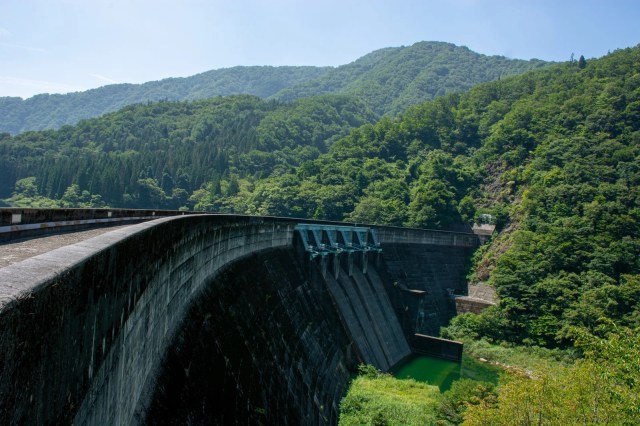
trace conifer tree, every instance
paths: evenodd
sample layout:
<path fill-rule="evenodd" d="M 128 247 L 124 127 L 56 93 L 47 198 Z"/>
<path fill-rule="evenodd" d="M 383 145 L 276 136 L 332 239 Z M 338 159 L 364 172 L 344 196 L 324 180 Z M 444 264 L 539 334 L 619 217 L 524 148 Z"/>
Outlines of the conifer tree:
<path fill-rule="evenodd" d="M 583 55 L 581 55 L 578 61 L 578 68 L 580 69 L 584 69 L 586 66 L 586 61 Z"/>

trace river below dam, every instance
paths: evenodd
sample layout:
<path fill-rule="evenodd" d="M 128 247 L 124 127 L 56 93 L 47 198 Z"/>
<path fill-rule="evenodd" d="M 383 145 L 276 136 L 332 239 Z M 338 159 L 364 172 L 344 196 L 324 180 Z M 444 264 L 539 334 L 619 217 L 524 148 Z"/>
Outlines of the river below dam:
<path fill-rule="evenodd" d="M 433 385 L 438 386 L 441 392 L 448 390 L 455 381 L 463 378 L 481 381 L 496 383 L 499 369 L 494 366 L 482 363 L 468 356 L 464 356 L 461 363 L 423 355 L 412 355 L 400 363 L 391 370 L 391 374 L 398 379 L 404 379 L 411 378 L 417 381 L 427 383 Z"/>

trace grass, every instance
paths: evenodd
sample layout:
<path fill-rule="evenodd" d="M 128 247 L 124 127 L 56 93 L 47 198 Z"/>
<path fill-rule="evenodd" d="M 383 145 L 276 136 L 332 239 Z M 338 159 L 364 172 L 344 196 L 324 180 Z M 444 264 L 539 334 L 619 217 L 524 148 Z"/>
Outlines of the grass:
<path fill-rule="evenodd" d="M 387 374 L 379 373 L 359 376 L 352 383 L 347 395 L 342 401 L 341 406 L 340 426 L 368 425 L 404 425 L 409 426 L 418 425 L 423 426 L 435 423 L 437 410 L 441 399 L 438 387 L 418 382 L 412 379 L 398 380 Z"/>
<path fill-rule="evenodd" d="M 482 339 L 477 340 L 467 339 L 463 339 L 465 354 L 471 361 L 483 359 L 490 363 L 501 366 L 507 370 L 513 369 L 525 372 L 536 371 L 550 364 L 569 365 L 574 363 L 578 354 L 569 351 L 556 349 L 550 349 L 534 346 L 525 346 L 513 345 L 507 346 L 490 343 Z"/>

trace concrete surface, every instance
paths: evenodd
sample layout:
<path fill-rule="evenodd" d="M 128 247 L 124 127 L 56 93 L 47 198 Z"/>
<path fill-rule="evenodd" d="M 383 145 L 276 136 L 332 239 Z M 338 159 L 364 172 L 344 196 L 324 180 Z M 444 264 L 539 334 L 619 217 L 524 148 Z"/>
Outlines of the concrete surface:
<path fill-rule="evenodd" d="M 121 226 L 104 227 L 83 231 L 72 232 L 33 238 L 12 241 L 4 243 L 0 243 L 0 269 L 8 266 L 61 247 L 77 243 L 103 234 L 112 231 L 131 225 L 119 225 Z"/>

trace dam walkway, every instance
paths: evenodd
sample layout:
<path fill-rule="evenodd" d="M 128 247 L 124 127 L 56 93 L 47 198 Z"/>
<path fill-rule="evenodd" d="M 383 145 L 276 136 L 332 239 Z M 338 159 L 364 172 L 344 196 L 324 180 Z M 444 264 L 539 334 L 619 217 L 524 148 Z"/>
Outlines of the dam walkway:
<path fill-rule="evenodd" d="M 29 238 L 25 238 L 13 241 L 0 242 L 0 268 L 3 268 L 35 256 L 40 255 L 59 248 L 77 243 L 103 234 L 112 231 L 124 228 L 131 225 L 117 225 L 119 226 L 100 227 L 92 229 L 80 231 L 64 232 L 49 235 L 45 235 Z"/>

